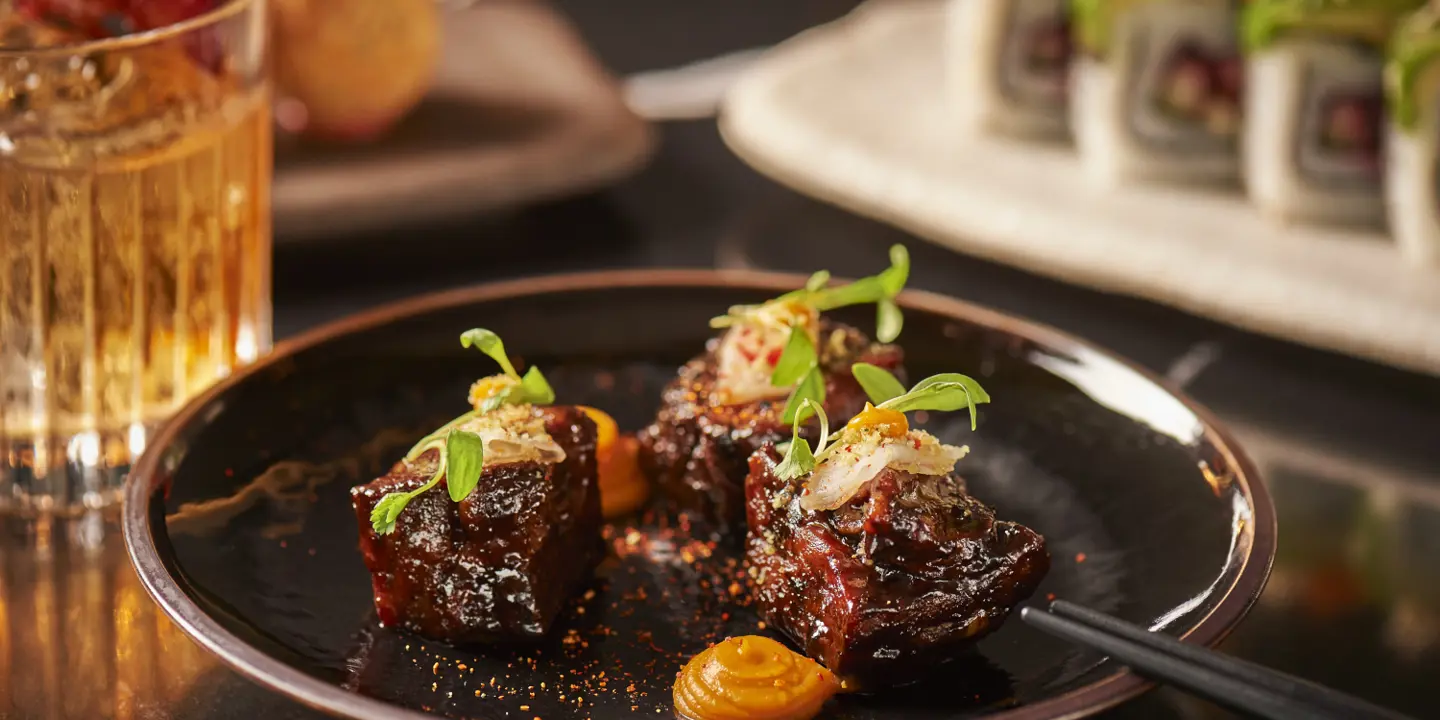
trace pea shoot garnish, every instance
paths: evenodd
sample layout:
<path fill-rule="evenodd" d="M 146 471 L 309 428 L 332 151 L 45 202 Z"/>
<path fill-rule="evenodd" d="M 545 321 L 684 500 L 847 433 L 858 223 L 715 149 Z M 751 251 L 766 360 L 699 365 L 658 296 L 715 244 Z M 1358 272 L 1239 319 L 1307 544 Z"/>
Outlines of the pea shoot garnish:
<path fill-rule="evenodd" d="M 867 430 L 878 430 L 881 437 L 893 438 L 905 435 L 909 430 L 904 413 L 923 410 L 944 412 L 967 408 L 970 414 L 972 430 L 976 427 L 976 405 L 990 402 L 989 394 L 972 378 L 956 373 L 937 374 L 921 381 L 907 392 L 897 378 L 883 368 L 865 363 L 856 363 L 851 370 L 872 402 L 839 432 L 831 436 L 828 418 L 819 402 L 809 397 L 802 398 L 797 405 L 792 428 L 792 439 L 785 451 L 784 458 L 774 471 L 780 479 L 791 480 L 807 475 L 844 445 L 837 439 L 845 435 L 849 441 Z M 820 436 L 813 451 L 808 441 L 800 435 L 802 427 L 812 414 L 819 418 Z"/>
<path fill-rule="evenodd" d="M 460 339 L 462 346 L 468 348 L 473 346 L 493 359 L 501 366 L 504 374 L 482 380 L 477 386 L 489 383 L 495 389 L 476 404 L 479 412 L 487 412 L 505 404 L 549 404 L 554 402 L 554 392 L 538 368 L 532 365 L 522 377 L 516 370 L 506 354 L 503 343 L 499 336 L 490 330 L 478 328 L 463 333 Z M 476 389 L 472 387 L 472 399 L 476 399 Z"/>
<path fill-rule="evenodd" d="M 784 409 L 783 422 L 792 423 L 801 404 L 807 399 L 817 406 L 824 404 L 825 385 L 815 338 L 814 320 L 820 312 L 847 306 L 871 303 L 877 304 L 876 338 L 882 342 L 891 342 L 897 338 L 903 328 L 903 315 L 895 299 L 908 281 L 910 262 L 906 247 L 897 244 L 890 248 L 890 267 L 876 275 L 860 279 L 845 285 L 829 286 L 830 272 L 823 270 L 814 273 L 802 288 L 758 305 L 733 306 L 726 315 L 712 319 L 711 327 L 725 328 L 751 321 L 764 315 L 786 318 L 790 332 L 770 374 L 770 385 L 778 388 L 793 387 Z"/>
<path fill-rule="evenodd" d="M 895 376 L 883 368 L 866 363 L 856 363 L 852 368 L 852 373 L 865 391 L 870 400 L 877 408 L 893 410 L 902 413 L 923 410 L 945 412 L 966 408 L 969 412 L 972 431 L 977 428 L 976 405 L 990 403 L 990 396 L 974 378 L 958 373 L 944 373 L 931 376 L 919 382 L 907 392 Z"/>
<path fill-rule="evenodd" d="M 848 306 L 872 303 L 877 303 L 877 338 L 883 342 L 892 342 L 901 332 L 903 317 L 894 299 L 903 289 L 908 279 L 910 264 L 908 250 L 902 245 L 896 244 L 888 250 L 891 266 L 877 275 L 866 277 L 844 285 L 829 287 L 830 273 L 823 269 L 811 275 L 804 287 L 787 293 L 760 305 L 740 305 L 731 307 L 727 314 L 711 319 L 711 327 L 724 328 L 741 322 L 766 305 L 784 303 L 800 303 L 821 312 Z"/>
<path fill-rule="evenodd" d="M 552 403 L 555 398 L 554 391 L 538 368 L 532 366 L 522 377 L 508 358 L 500 337 L 489 330 L 476 328 L 463 333 L 460 340 L 464 347 L 475 347 L 496 361 L 503 370 L 503 374 L 481 379 L 471 390 L 471 398 L 476 407 L 447 423 L 421 440 L 408 451 L 403 461 L 410 464 L 431 450 L 440 450 L 439 458 L 433 474 L 425 484 L 411 491 L 389 493 L 380 499 L 371 512 L 372 528 L 382 536 L 394 531 L 398 517 L 412 499 L 433 488 L 444 478 L 451 501 L 459 502 L 469 495 L 477 485 L 483 471 L 485 458 L 485 441 L 480 434 L 461 429 L 466 423 L 506 405 L 540 405 Z"/>

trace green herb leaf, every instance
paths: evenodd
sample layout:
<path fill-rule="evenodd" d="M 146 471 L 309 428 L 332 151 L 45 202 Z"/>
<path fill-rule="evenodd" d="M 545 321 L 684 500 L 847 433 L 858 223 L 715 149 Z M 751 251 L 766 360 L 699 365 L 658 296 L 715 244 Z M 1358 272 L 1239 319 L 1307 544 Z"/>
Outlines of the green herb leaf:
<path fill-rule="evenodd" d="M 990 397 L 974 379 L 954 372 L 932 376 L 916 384 L 909 392 L 882 403 L 879 407 L 904 412 L 919 410 L 942 411 L 953 411 L 963 407 L 969 410 L 973 431 L 977 426 L 975 405 L 990 402 Z"/>
<path fill-rule="evenodd" d="M 445 448 L 448 469 L 446 475 L 447 489 L 452 501 L 459 502 L 469 495 L 478 484 L 483 470 L 484 456 L 484 441 L 478 434 L 457 430 L 451 432 L 446 439 Z"/>
<path fill-rule="evenodd" d="M 857 363 L 852 366 L 852 374 L 859 383 L 872 403 L 876 405 L 880 405 L 894 398 L 904 395 L 906 391 L 903 385 L 892 373 L 876 365 L 865 363 Z"/>
<path fill-rule="evenodd" d="M 848 284 L 824 289 L 811 294 L 811 302 L 816 308 L 823 311 L 854 305 L 876 302 L 886 297 L 885 289 L 877 277 L 872 276 L 860 279 Z"/>
<path fill-rule="evenodd" d="M 404 462 L 409 463 L 417 459 L 428 450 L 443 447 L 444 438 L 454 427 L 470 420 L 477 416 L 481 411 L 471 410 L 453 419 L 420 440 L 408 451 L 404 458 Z"/>
<path fill-rule="evenodd" d="M 776 476 L 784 480 L 789 480 L 803 476 L 813 471 L 816 465 L 816 461 L 807 440 L 798 436 L 798 426 L 797 435 L 789 444 L 782 462 L 774 468 Z"/>
<path fill-rule="evenodd" d="M 825 395 L 825 385 L 823 376 L 818 366 L 812 365 L 800 380 L 787 401 L 781 421 L 786 423 L 803 422 L 811 411 L 803 408 L 807 399 L 815 407 L 823 406 Z"/>
<path fill-rule="evenodd" d="M 879 341 L 886 343 L 892 342 L 900 335 L 903 325 L 903 315 L 898 305 L 892 300 L 887 298 L 877 301 L 877 327 L 876 336 Z"/>
<path fill-rule="evenodd" d="M 389 534 L 393 532 L 399 516 L 411 498 L 411 494 L 395 492 L 382 497 L 373 508 L 370 517 L 374 531 L 381 535 Z"/>
<path fill-rule="evenodd" d="M 910 266 L 910 261 L 907 248 L 897 243 L 890 248 L 889 255 L 891 262 L 891 267 L 882 272 L 877 276 L 885 292 L 892 298 L 900 293 L 908 281 Z"/>
<path fill-rule="evenodd" d="M 817 351 L 807 331 L 800 326 L 792 326 L 786 345 L 781 354 L 771 375 L 771 385 L 778 387 L 787 387 L 797 382 L 818 363 Z"/>
<path fill-rule="evenodd" d="M 555 392 L 537 366 L 531 366 L 520 381 L 524 392 L 524 401 L 533 404 L 552 404 L 555 399 Z"/>
<path fill-rule="evenodd" d="M 507 355 L 502 341 L 498 335 L 486 329 L 476 328 L 461 334 L 461 344 L 467 348 L 474 346 L 499 363 L 506 376 L 520 381 L 518 385 L 507 387 L 482 401 L 479 408 L 480 413 L 492 411 L 506 404 L 549 404 L 554 402 L 555 394 L 551 386 L 537 367 L 531 366 L 522 378 Z"/>
<path fill-rule="evenodd" d="M 845 285 L 829 288 L 830 272 L 823 270 L 813 273 L 802 288 L 791 291 L 767 302 L 770 303 L 797 300 L 808 304 L 821 312 L 846 306 L 892 300 L 901 291 L 908 280 L 910 261 L 907 249 L 898 244 L 890 248 L 891 266 L 877 275 L 860 279 Z M 727 314 L 712 318 L 709 325 L 713 328 L 723 328 L 732 326 L 763 305 L 736 305 L 728 309 Z M 900 327 L 898 306 L 883 310 L 882 323 L 898 335 Z"/>
<path fill-rule="evenodd" d="M 816 291 L 812 298 L 813 304 L 822 311 L 850 305 L 878 302 L 884 299 L 892 299 L 902 291 L 908 279 L 910 264 L 908 252 L 904 246 L 898 244 L 891 247 L 890 252 L 891 266 L 877 275 L 859 279 L 850 284 Z"/>
<path fill-rule="evenodd" d="M 975 404 L 989 403 L 991 399 L 989 395 L 977 381 L 970 377 L 959 373 L 941 373 L 924 379 L 915 385 L 912 391 L 923 389 L 931 385 L 946 383 L 958 383 L 965 386 L 971 398 Z M 947 408 L 932 408 L 941 411 L 947 410 Z"/>
<path fill-rule="evenodd" d="M 442 453 L 434 474 L 424 485 L 412 491 L 406 492 L 392 492 L 381 498 L 371 512 L 372 527 L 377 534 L 384 535 L 392 533 L 395 529 L 398 517 L 412 499 L 434 487 L 446 473 L 446 462 L 445 453 Z"/>
<path fill-rule="evenodd" d="M 502 341 L 498 335 L 488 329 L 476 328 L 464 332 L 460 338 L 462 346 L 468 348 L 473 346 L 499 363 L 506 374 L 519 380 L 520 376 L 508 358 Z"/>
<path fill-rule="evenodd" d="M 812 472 L 817 464 L 816 455 L 825 450 L 829 437 L 829 426 L 828 419 L 822 407 L 807 399 L 803 401 L 797 413 L 797 418 L 792 427 L 792 440 L 788 445 L 782 462 L 777 466 L 775 471 L 777 476 L 787 480 L 797 478 Z M 809 442 L 800 436 L 801 429 L 805 421 L 811 414 L 818 415 L 821 431 L 816 453 L 812 453 Z"/>

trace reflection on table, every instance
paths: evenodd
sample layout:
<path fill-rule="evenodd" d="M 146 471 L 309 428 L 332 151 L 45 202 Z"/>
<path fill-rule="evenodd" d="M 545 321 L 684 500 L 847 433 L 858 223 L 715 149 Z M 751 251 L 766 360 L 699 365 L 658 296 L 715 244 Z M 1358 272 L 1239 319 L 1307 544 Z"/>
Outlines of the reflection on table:
<path fill-rule="evenodd" d="M 94 512 L 79 518 L 55 521 L 7 519 L 0 554 L 0 717 L 66 719 L 172 717 L 168 709 L 188 695 L 198 677 L 218 664 L 216 660 L 182 633 L 149 598 L 128 561 L 113 513 Z"/>

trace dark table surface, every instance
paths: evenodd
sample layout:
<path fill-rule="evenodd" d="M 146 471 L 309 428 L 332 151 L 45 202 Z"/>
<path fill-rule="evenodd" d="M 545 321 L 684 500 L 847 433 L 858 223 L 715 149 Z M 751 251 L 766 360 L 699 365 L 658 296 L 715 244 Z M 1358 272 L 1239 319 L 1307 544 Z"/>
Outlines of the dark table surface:
<path fill-rule="evenodd" d="M 1279 554 L 1269 586 L 1250 616 L 1224 644 L 1224 650 L 1319 681 L 1421 717 L 1440 717 L 1440 419 L 1440 381 L 1269 340 L 1140 301 L 1078 289 L 929 246 L 892 229 L 797 195 L 755 174 L 726 151 L 710 120 L 664 125 L 660 152 L 648 170 L 602 193 L 507 213 L 337 244 L 284 246 L 276 255 L 276 336 L 285 336 L 375 304 L 427 291 L 510 277 L 606 267 L 647 266 L 746 266 L 805 271 L 824 265 L 839 274 L 865 274 L 892 241 L 908 242 L 915 257 L 912 286 L 938 291 L 1048 323 L 1118 351 L 1168 376 L 1231 423 L 1260 464 L 1276 498 L 1280 529 Z M 0 718 L 314 718 L 316 714 L 247 682 L 192 645 L 151 603 L 137 582 L 108 520 L 98 517 L 13 531 L 0 546 Z M 851 2 L 747 0 L 571 0 L 562 4 L 606 63 L 623 74 L 774 42 L 844 12 Z M 1222 710 L 1161 689 L 1105 715 L 1116 718 L 1223 718 Z"/>

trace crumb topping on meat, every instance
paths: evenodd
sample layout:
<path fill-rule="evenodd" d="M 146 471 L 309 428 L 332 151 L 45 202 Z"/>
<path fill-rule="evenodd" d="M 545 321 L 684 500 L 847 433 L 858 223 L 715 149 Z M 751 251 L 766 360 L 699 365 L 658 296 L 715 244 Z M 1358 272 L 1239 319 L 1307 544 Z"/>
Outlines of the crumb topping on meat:
<path fill-rule="evenodd" d="M 485 465 L 504 463 L 535 462 L 546 464 L 554 464 L 565 460 L 565 452 L 546 431 L 545 414 L 536 406 L 526 405 L 504 405 L 489 412 L 481 414 L 459 425 L 457 429 L 479 435 L 484 442 Z"/>

